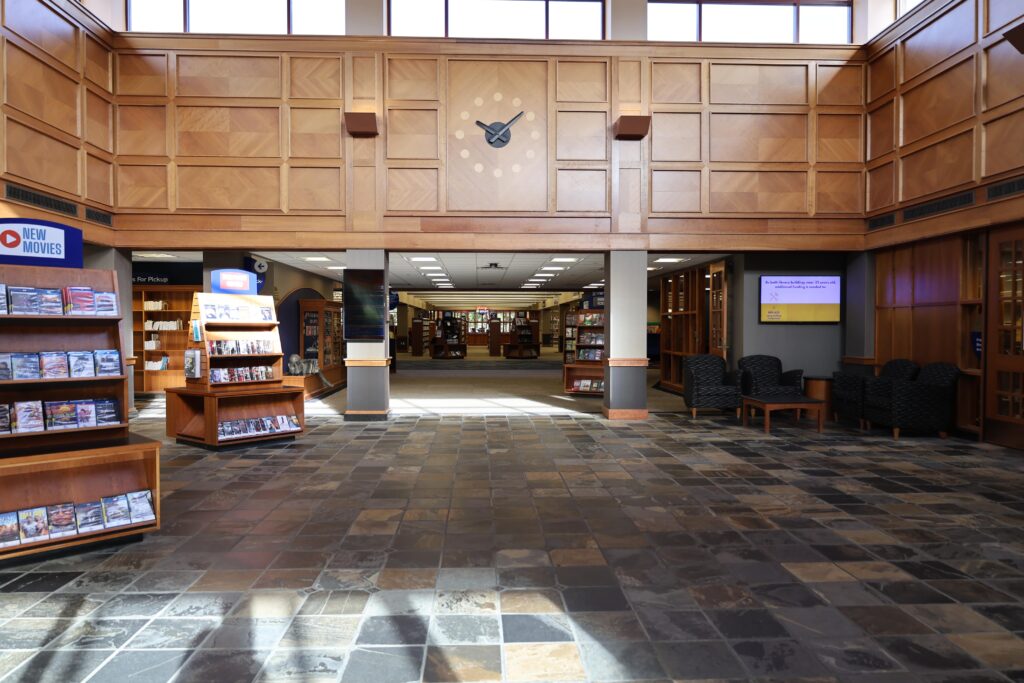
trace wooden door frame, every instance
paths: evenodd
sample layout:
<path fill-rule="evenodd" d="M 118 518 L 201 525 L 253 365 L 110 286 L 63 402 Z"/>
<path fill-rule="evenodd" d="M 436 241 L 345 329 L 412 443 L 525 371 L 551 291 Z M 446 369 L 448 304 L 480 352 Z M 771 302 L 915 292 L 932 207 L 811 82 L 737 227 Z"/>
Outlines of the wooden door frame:
<path fill-rule="evenodd" d="M 985 284 L 985 326 L 983 346 L 983 365 L 984 399 L 982 403 L 983 432 L 986 441 L 1014 448 L 1024 449 L 1024 430 L 1019 424 L 997 418 L 996 401 L 997 374 L 999 370 L 998 337 L 997 332 L 999 319 L 1001 315 L 999 277 L 999 253 L 998 246 L 1000 242 L 1024 240 L 1024 224 L 1018 223 L 989 231 L 987 238 Z M 1022 355 L 1020 372 L 1024 372 L 1024 355 Z"/>

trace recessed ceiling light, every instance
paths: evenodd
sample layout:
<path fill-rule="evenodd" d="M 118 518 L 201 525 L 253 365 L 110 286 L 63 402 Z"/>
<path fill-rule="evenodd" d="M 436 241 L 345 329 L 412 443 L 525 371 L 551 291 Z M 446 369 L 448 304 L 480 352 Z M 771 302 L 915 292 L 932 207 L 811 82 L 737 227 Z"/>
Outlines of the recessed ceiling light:
<path fill-rule="evenodd" d="M 683 258 L 666 257 L 662 257 L 664 258 L 659 258 L 654 261 L 654 263 L 677 263 L 683 261 Z"/>
<path fill-rule="evenodd" d="M 547 280 L 542 278 L 531 278 L 527 280 L 529 281 L 527 282 L 534 282 L 536 283 L 547 282 Z"/>
<path fill-rule="evenodd" d="M 656 267 L 648 266 L 647 269 L 647 271 L 656 271 L 661 269 L 660 267 Z"/>
<path fill-rule="evenodd" d="M 175 255 L 166 253 L 140 253 L 138 252 L 133 255 L 140 258 L 165 259 L 172 259 L 177 258 Z"/>
<path fill-rule="evenodd" d="M 328 262 L 332 259 L 322 256 L 312 256 L 310 257 L 304 257 L 304 260 L 308 262 Z"/>
<path fill-rule="evenodd" d="M 344 270 L 348 267 L 344 266 L 327 266 L 326 268 L 329 270 Z"/>
<path fill-rule="evenodd" d="M 545 266 L 541 268 L 541 270 L 546 271 L 561 271 L 565 270 L 565 267 L 561 266 Z"/>
<path fill-rule="evenodd" d="M 590 283 L 590 284 L 586 286 L 593 287 L 601 287 L 604 285 L 601 283 Z"/>
<path fill-rule="evenodd" d="M 584 286 L 584 289 L 595 289 L 600 288 L 600 285 L 588 285 Z"/>
<path fill-rule="evenodd" d="M 579 258 L 567 257 L 556 257 L 551 259 L 551 262 L 558 263 L 574 263 L 579 261 Z"/>
<path fill-rule="evenodd" d="M 424 271 L 431 270 L 442 270 L 442 267 L 438 266 L 420 266 L 419 269 Z"/>
<path fill-rule="evenodd" d="M 427 277 L 435 279 L 440 278 L 445 279 L 449 276 L 443 273 L 428 273 L 424 275 L 428 276 Z"/>
<path fill-rule="evenodd" d="M 555 277 L 555 274 L 549 273 L 537 273 L 533 276 L 535 277 L 542 278 L 551 278 Z"/>
<path fill-rule="evenodd" d="M 437 259 L 434 257 L 411 257 L 409 260 L 412 262 L 436 262 Z"/>

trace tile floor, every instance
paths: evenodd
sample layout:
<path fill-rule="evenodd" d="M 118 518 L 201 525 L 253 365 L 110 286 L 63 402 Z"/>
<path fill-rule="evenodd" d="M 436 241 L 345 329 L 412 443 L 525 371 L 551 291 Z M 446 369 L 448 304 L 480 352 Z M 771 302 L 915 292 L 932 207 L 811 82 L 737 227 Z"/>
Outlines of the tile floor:
<path fill-rule="evenodd" d="M 386 423 L 347 424 L 327 411 L 310 419 L 310 433 L 297 442 L 217 453 L 166 443 L 163 452 L 163 529 L 139 543 L 0 570 L 0 677 L 35 683 L 321 681 L 356 683 L 470 681 L 788 680 L 897 683 L 1024 681 L 1024 454 L 960 441 L 866 435 L 834 428 L 823 434 L 782 424 L 770 437 L 722 419 L 659 414 L 644 422 L 610 423 L 592 415 L 435 417 L 401 416 Z M 134 423 L 137 432 L 159 437 L 163 420 L 143 417 Z"/>

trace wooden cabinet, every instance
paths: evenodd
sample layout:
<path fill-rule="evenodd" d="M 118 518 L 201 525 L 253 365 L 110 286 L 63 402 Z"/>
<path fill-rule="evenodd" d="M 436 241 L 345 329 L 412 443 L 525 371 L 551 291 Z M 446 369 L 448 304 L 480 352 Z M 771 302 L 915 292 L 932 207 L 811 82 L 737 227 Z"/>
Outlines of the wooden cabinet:
<path fill-rule="evenodd" d="M 134 368 L 136 393 L 147 393 L 160 392 L 169 387 L 180 386 L 184 383 L 183 354 L 187 344 L 188 325 L 193 295 L 202 289 L 201 285 L 134 285 L 133 290 L 132 323 L 134 352 L 139 359 Z"/>
<path fill-rule="evenodd" d="M 700 266 L 664 277 L 661 281 L 661 332 L 660 339 L 661 349 L 660 386 L 671 391 L 682 392 L 684 383 L 683 360 L 690 355 L 708 353 L 708 308 L 710 285 L 709 266 Z"/>

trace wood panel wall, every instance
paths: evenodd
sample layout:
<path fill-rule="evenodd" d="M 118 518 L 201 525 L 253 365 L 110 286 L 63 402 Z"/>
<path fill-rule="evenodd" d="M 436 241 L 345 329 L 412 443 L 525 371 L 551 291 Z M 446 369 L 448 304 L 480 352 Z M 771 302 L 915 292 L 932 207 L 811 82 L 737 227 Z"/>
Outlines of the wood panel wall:
<path fill-rule="evenodd" d="M 900 22 L 867 45 L 867 175 L 866 206 L 868 214 L 875 215 L 1023 172 L 1024 166 L 1024 57 L 1002 36 L 1006 30 L 1024 21 L 1024 4 L 1017 0 L 933 0 L 927 12 L 915 13 L 913 21 Z"/>

